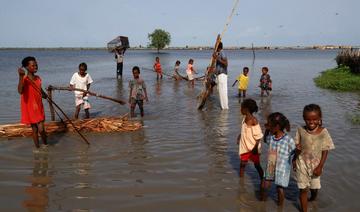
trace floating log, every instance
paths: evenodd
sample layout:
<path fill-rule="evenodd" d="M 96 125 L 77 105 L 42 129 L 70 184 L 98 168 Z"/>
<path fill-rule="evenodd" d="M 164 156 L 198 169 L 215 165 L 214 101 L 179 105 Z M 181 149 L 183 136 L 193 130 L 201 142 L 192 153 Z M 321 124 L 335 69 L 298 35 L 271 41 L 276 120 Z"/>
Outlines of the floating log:
<path fill-rule="evenodd" d="M 120 117 L 104 117 L 94 118 L 79 120 L 72 120 L 73 123 L 79 131 L 84 132 L 99 132 L 103 133 L 114 132 L 121 132 L 134 131 L 138 130 L 142 128 L 141 122 L 128 120 L 127 115 Z M 28 137 L 32 136 L 32 128 L 28 125 L 17 123 L 19 124 L 12 124 L 0 125 L 0 137 Z M 70 121 L 59 122 L 61 121 L 56 121 L 52 122 L 45 123 L 46 134 L 50 134 L 62 132 L 75 132 L 74 126 L 68 122 Z"/>

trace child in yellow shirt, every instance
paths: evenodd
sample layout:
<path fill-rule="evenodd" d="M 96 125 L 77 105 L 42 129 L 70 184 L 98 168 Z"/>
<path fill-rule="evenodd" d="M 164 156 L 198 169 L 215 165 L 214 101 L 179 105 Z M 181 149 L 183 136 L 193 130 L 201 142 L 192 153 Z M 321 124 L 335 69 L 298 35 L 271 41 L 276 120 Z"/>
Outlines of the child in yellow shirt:
<path fill-rule="evenodd" d="M 238 89 L 238 96 L 241 97 L 241 92 L 243 95 L 243 97 L 246 97 L 246 91 L 248 86 L 249 80 L 248 74 L 249 70 L 248 66 L 243 68 L 243 73 L 239 75 L 233 84 L 232 87 L 238 82 L 239 82 Z"/>

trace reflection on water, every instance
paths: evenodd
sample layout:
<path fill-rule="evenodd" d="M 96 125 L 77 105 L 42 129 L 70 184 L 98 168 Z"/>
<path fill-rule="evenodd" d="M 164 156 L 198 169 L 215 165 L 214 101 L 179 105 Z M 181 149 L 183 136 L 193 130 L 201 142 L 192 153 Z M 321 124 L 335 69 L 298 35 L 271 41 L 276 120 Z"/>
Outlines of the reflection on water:
<path fill-rule="evenodd" d="M 23 206 L 29 211 L 46 211 L 49 203 L 49 186 L 52 182 L 52 177 L 49 171 L 49 156 L 47 150 L 40 150 L 42 151 L 34 154 L 33 164 L 34 164 L 32 175 L 30 177 L 31 185 L 26 187 L 25 186 L 25 191 L 29 196 L 28 200 L 23 201 Z"/>
<path fill-rule="evenodd" d="M 218 94 L 215 89 L 203 111 L 197 111 L 197 96 L 202 88 L 202 82 L 196 81 L 194 88 L 189 88 L 187 81 L 175 81 L 165 78 L 157 81 L 153 71 L 142 71 L 141 76 L 145 80 L 150 101 L 144 105 L 145 117 L 140 119 L 145 127 L 137 132 L 102 134 L 90 133 L 86 135 L 91 144 L 88 148 L 76 134 L 62 134 L 50 136 L 51 150 L 48 154 L 33 156 L 30 150 L 33 145 L 30 138 L 0 139 L 0 211 L 20 211 L 24 206 L 27 210 L 50 211 L 167 211 L 173 210 L 184 211 L 192 210 L 197 211 L 298 211 L 296 182 L 292 179 L 287 189 L 284 208 L 276 207 L 276 187 L 270 189 L 268 201 L 260 203 L 257 197 L 260 183 L 255 168 L 250 165 L 246 167 L 245 178 L 239 179 L 239 159 L 236 139 L 239 133 L 242 116 L 240 110 L 241 99 L 237 98 L 237 87 L 229 87 L 229 111 L 220 110 Z M 335 66 L 335 51 L 293 51 L 257 51 L 256 60 L 251 71 L 247 97 L 255 99 L 259 107 L 257 115 L 262 128 L 267 116 L 272 112 L 278 111 L 284 113 L 291 122 L 293 135 L 297 126 L 303 125 L 302 114 L 303 105 L 314 103 L 322 105 L 324 122 L 333 138 L 337 150 L 330 152 L 325 166 L 319 200 L 310 208 L 320 211 L 358 211 L 360 207 L 356 194 L 360 187 L 356 173 L 360 173 L 359 152 L 360 129 L 347 119 L 347 114 L 359 113 L 359 94 L 334 92 L 316 88 L 312 79 L 321 71 Z M 23 56 L 34 55 L 40 63 L 39 73 L 45 85 L 67 85 L 75 67 L 82 61 L 86 62 L 94 82 L 91 86 L 94 92 L 125 100 L 129 97 L 128 82 L 132 77 L 131 66 L 150 67 L 156 54 L 145 51 L 127 51 L 123 80 L 115 80 L 113 56 L 105 51 L 0 51 L 0 74 L 7 79 L 0 84 L 0 123 L 13 123 L 19 119 L 19 97 L 16 90 L 17 75 L 12 72 Z M 167 51 L 160 55 L 163 67 L 172 67 L 176 60 L 187 61 L 190 57 L 195 59 L 199 73 L 206 69 L 212 51 Z M 92 97 L 91 116 L 118 116 L 129 112 L 129 105 L 123 105 Z M 229 63 L 229 86 L 245 66 L 252 66 L 252 51 L 228 51 Z M 261 98 L 258 86 L 262 66 L 269 66 L 274 86 L 272 96 Z M 73 93 L 55 92 L 56 100 L 68 115 L 73 113 Z M 263 145 L 261 163 L 265 165 L 267 145 Z M 33 172 L 29 184 L 29 169 Z M 48 117 L 48 104 L 44 106 Z"/>

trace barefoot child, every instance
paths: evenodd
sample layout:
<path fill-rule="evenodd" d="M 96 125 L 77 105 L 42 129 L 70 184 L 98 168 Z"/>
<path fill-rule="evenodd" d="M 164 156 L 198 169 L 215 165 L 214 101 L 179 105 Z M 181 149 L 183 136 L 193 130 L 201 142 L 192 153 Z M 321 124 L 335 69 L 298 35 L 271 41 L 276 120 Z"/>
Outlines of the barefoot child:
<path fill-rule="evenodd" d="M 47 145 L 47 140 L 44 125 L 45 116 L 42 98 L 46 98 L 46 94 L 44 92 L 41 87 L 42 79 L 37 75 L 35 75 L 38 69 L 37 60 L 33 57 L 29 56 L 22 60 L 22 67 L 18 69 L 19 78 L 18 87 L 18 92 L 21 96 L 21 123 L 31 125 L 32 131 L 32 137 L 36 148 L 40 148 L 38 133 L 41 137 L 44 145 Z M 25 75 L 25 70 L 27 70 L 27 75 Z"/>
<path fill-rule="evenodd" d="M 259 87 L 261 88 L 261 96 L 264 96 L 264 92 L 266 92 L 267 96 L 269 96 L 272 89 L 272 81 L 269 74 L 268 75 L 269 69 L 266 67 L 262 67 L 262 74 L 260 79 L 260 83 Z"/>
<path fill-rule="evenodd" d="M 243 73 L 237 77 L 237 78 L 233 84 L 232 87 L 238 82 L 239 83 L 238 88 L 238 97 L 241 97 L 241 92 L 243 95 L 243 97 L 246 97 L 246 91 L 248 86 L 249 80 L 248 74 L 249 70 L 248 66 L 243 68 Z"/>
<path fill-rule="evenodd" d="M 266 139 L 268 144 L 269 144 L 267 166 L 265 172 L 265 180 L 264 191 L 271 185 L 271 182 L 274 182 L 277 187 L 278 199 L 278 205 L 283 205 L 285 195 L 284 194 L 284 188 L 288 187 L 290 177 L 291 167 L 291 158 L 294 153 L 295 147 L 295 143 L 293 139 L 284 130 L 290 131 L 290 124 L 287 118 L 282 114 L 277 112 L 269 115 L 267 122 L 266 127 L 269 132 L 269 134 Z M 266 194 L 261 198 L 266 201 Z"/>
<path fill-rule="evenodd" d="M 162 68 L 160 63 L 160 59 L 161 58 L 157 57 L 155 58 L 155 62 L 153 66 L 154 70 L 157 74 L 157 80 L 159 79 L 159 75 L 161 80 L 163 76 L 162 73 Z"/>
<path fill-rule="evenodd" d="M 253 99 L 245 99 L 241 105 L 241 113 L 245 116 L 242 122 L 241 133 L 238 138 L 239 147 L 240 165 L 240 177 L 243 177 L 245 168 L 249 160 L 253 161 L 255 167 L 262 182 L 263 176 L 263 170 L 260 164 L 260 151 L 261 147 L 260 140 L 263 136 L 260 125 L 257 120 L 252 114 L 258 111 L 258 107 L 256 103 Z"/>
<path fill-rule="evenodd" d="M 305 105 L 303 112 L 303 117 L 306 125 L 297 129 L 295 140 L 296 146 L 296 153 L 293 162 L 293 166 L 295 167 L 297 183 L 300 190 L 300 197 L 301 209 L 305 212 L 307 211 L 308 195 L 309 188 L 311 193 L 310 201 L 316 200 L 318 191 L 321 187 L 320 183 L 320 179 L 326 159 L 327 159 L 328 151 L 335 148 L 331 137 L 327 129 L 322 126 L 322 114 L 320 106 L 315 104 Z"/>
<path fill-rule="evenodd" d="M 70 87 L 85 90 L 89 90 L 90 86 L 93 81 L 91 77 L 88 73 L 86 73 L 87 69 L 87 65 L 86 63 L 82 63 L 80 64 L 79 65 L 79 71 L 76 73 L 74 73 L 70 81 Z M 78 117 L 82 104 L 84 109 L 86 117 L 86 118 L 90 118 L 89 111 L 91 107 L 88 100 L 88 94 L 80 91 L 74 91 L 75 95 L 75 102 L 76 108 L 74 116 L 75 119 L 78 119 Z"/>
<path fill-rule="evenodd" d="M 189 59 L 189 60 L 186 71 L 188 77 L 189 83 L 190 86 L 193 87 L 194 87 L 194 83 L 195 77 L 194 79 L 194 74 L 196 74 L 196 73 L 193 66 L 194 61 L 193 59 Z"/>
<path fill-rule="evenodd" d="M 135 117 L 135 111 L 136 103 L 140 109 L 141 117 L 145 116 L 144 115 L 143 102 L 143 100 L 148 101 L 146 86 L 144 80 L 140 78 L 140 70 L 138 66 L 134 66 L 132 70 L 134 79 L 129 81 L 129 90 L 130 88 L 129 95 L 129 102 L 131 109 L 131 117 Z"/>

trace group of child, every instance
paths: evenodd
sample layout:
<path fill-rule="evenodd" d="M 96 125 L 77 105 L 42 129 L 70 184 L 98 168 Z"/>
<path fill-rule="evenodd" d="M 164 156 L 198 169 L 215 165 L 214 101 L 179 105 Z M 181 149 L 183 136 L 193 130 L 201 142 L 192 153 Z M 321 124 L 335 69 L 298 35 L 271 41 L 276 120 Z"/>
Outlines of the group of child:
<path fill-rule="evenodd" d="M 249 78 L 248 73 L 249 73 L 249 69 L 248 67 L 244 67 L 243 69 L 243 73 L 238 76 L 232 85 L 232 88 L 237 82 L 238 84 L 238 97 L 246 97 L 246 93 L 248 86 L 249 82 Z M 264 93 L 266 93 L 268 97 L 269 96 L 272 89 L 272 81 L 269 74 L 268 75 L 269 70 L 268 67 L 262 67 L 261 72 L 262 70 L 262 74 L 260 78 L 260 82 L 259 86 L 261 90 L 261 96 L 264 96 Z"/>
<path fill-rule="evenodd" d="M 186 69 L 187 80 L 189 81 L 189 85 L 190 87 L 194 87 L 195 81 L 195 74 L 197 74 L 197 73 L 194 68 L 194 59 L 190 58 Z M 154 62 L 153 68 L 157 75 L 157 80 L 160 79 L 162 79 L 163 73 L 161 66 L 160 59 L 161 58 L 157 57 L 155 59 L 155 64 Z M 181 80 L 184 78 L 179 74 L 180 66 L 181 63 L 178 59 L 175 63 L 174 69 L 172 77 L 175 80 Z"/>
<path fill-rule="evenodd" d="M 240 168 L 240 177 L 243 177 L 245 168 L 249 160 L 253 162 L 261 181 L 261 199 L 266 200 L 266 192 L 272 181 L 276 185 L 278 196 L 278 204 L 282 205 L 284 201 L 284 190 L 289 184 L 291 169 L 292 166 L 295 173 L 295 177 L 300 193 L 299 197 L 302 211 L 307 211 L 308 195 L 309 188 L 311 192 L 310 202 L 316 199 L 318 190 L 321 188 L 320 181 L 320 177 L 327 157 L 328 151 L 335 148 L 333 142 L 327 129 L 322 126 L 322 114 L 320 106 L 313 104 L 306 105 L 303 110 L 303 118 L 305 122 L 305 126 L 299 127 L 295 136 L 295 140 L 286 132 L 290 132 L 290 121 L 281 113 L 277 112 L 270 114 L 267 118 L 267 122 L 265 125 L 265 133 L 263 134 L 259 123 L 254 115 L 258 110 L 257 102 L 252 99 L 245 99 L 241 104 L 241 113 L 245 116 L 242 122 L 241 133 L 237 140 L 239 146 Z M 264 172 L 260 164 L 261 142 L 262 137 L 268 146 L 267 164 Z"/>

